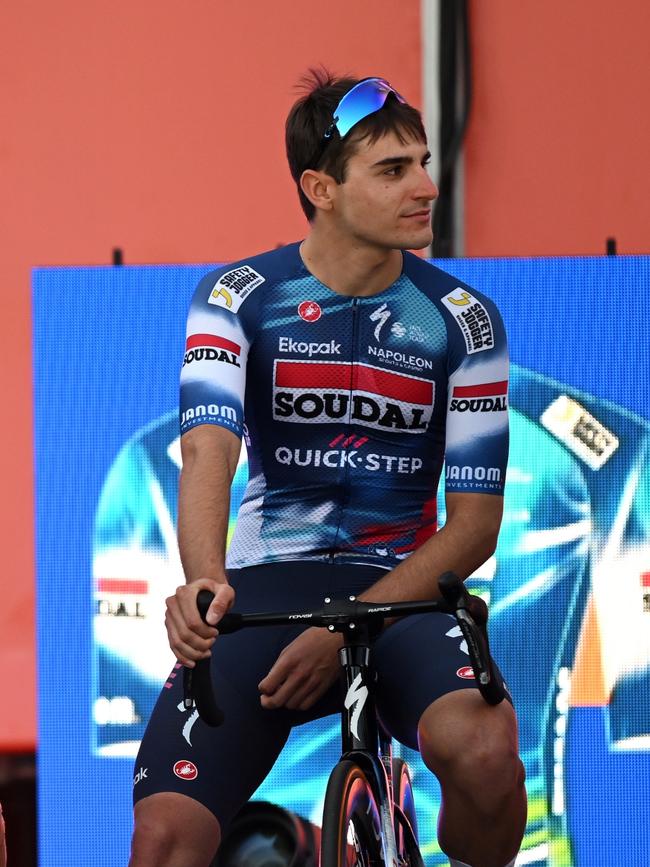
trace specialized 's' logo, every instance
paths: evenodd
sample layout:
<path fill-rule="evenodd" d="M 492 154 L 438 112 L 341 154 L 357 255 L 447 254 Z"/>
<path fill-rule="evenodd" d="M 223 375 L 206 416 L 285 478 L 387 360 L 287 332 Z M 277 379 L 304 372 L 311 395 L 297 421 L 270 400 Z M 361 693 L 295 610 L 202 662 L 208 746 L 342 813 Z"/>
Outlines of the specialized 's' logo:
<path fill-rule="evenodd" d="M 191 733 L 193 727 L 199 718 L 199 713 L 197 709 L 194 709 L 183 725 L 182 734 L 188 745 L 192 746 L 191 741 Z M 184 701 L 182 701 L 177 705 L 177 709 L 181 712 L 186 713 L 188 709 L 185 706 Z"/>
<path fill-rule="evenodd" d="M 374 330 L 374 337 L 379 342 L 382 329 L 392 314 L 385 303 L 370 314 L 370 320 L 377 323 Z"/>
<path fill-rule="evenodd" d="M 208 298 L 208 303 L 214 305 L 222 307 L 233 313 L 237 313 L 242 303 L 261 283 L 265 282 L 265 278 L 248 265 L 244 265 L 222 274 L 212 289 Z"/>
<path fill-rule="evenodd" d="M 446 637 L 453 638 L 460 638 L 462 639 L 459 647 L 460 651 L 469 656 L 467 642 L 464 638 L 462 630 L 459 625 L 455 625 L 455 626 L 445 633 Z"/>
<path fill-rule="evenodd" d="M 321 318 L 322 312 L 320 305 L 317 302 L 308 300 L 309 301 L 303 301 L 298 307 L 298 314 L 305 322 L 314 322 Z"/>
<path fill-rule="evenodd" d="M 457 386 L 453 388 L 452 397 L 449 408 L 451 412 L 459 412 L 484 413 L 505 411 L 508 407 L 507 402 L 508 381 L 504 381 L 466 386 Z"/>
<path fill-rule="evenodd" d="M 431 419 L 434 403 L 434 385 L 432 381 L 409 375 L 380 369 L 370 365 L 332 362 L 276 360 L 274 372 L 274 403 L 273 416 L 276 421 L 323 423 L 340 421 L 346 423 L 351 422 L 381 430 L 395 430 L 411 433 L 423 433 Z"/>
<path fill-rule="evenodd" d="M 210 334 L 196 334 L 188 337 L 186 341 L 186 351 L 183 362 L 183 366 L 200 361 L 215 361 L 224 362 L 240 368 L 239 358 L 241 351 L 240 345 L 233 341 L 222 337 Z"/>
<path fill-rule="evenodd" d="M 470 666 L 463 666 L 458 669 L 456 673 L 459 678 L 464 679 L 475 679 L 473 668 Z"/>
<path fill-rule="evenodd" d="M 452 294 L 442 298 L 442 302 L 453 315 L 464 337 L 468 355 L 494 348 L 494 330 L 488 311 L 481 301 L 469 292 L 458 287 L 459 295 L 456 297 Z"/>
<path fill-rule="evenodd" d="M 180 779 L 188 781 L 195 780 L 198 776 L 198 770 L 195 764 L 189 760 L 180 760 L 175 763 L 173 767 L 173 773 Z"/>
<path fill-rule="evenodd" d="M 344 703 L 346 710 L 352 708 L 350 727 L 355 737 L 359 739 L 358 726 L 359 719 L 362 710 L 368 697 L 368 690 L 366 686 L 361 683 L 362 676 L 360 672 L 350 686 L 345 697 Z"/>

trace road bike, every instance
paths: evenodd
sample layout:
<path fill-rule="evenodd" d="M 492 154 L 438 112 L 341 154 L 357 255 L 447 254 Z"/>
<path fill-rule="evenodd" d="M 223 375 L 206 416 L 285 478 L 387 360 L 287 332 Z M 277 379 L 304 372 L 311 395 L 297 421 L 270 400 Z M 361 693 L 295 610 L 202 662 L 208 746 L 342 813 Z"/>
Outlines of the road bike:
<path fill-rule="evenodd" d="M 341 601 L 326 597 L 322 608 L 314 611 L 244 614 L 229 612 L 217 624 L 220 636 L 247 627 L 275 626 L 302 623 L 342 633 L 345 642 L 339 652 L 343 690 L 341 717 L 342 755 L 331 774 L 326 788 L 321 833 L 320 866 L 326 867 L 425 867 L 418 845 L 415 804 L 408 766 L 402 759 L 393 757 L 391 738 L 377 716 L 374 700 L 374 677 L 372 665 L 372 638 L 380 633 L 386 620 L 422 613 L 440 612 L 454 615 L 465 639 L 477 686 L 486 702 L 494 706 L 504 699 L 504 687 L 493 671 L 487 633 L 487 608 L 483 600 L 468 593 L 461 579 L 449 571 L 438 579 L 442 600 L 392 603 L 364 603 L 351 596 Z M 192 669 L 184 669 L 185 707 L 196 706 L 200 716 L 209 726 L 221 725 L 223 718 L 212 689 L 209 659 L 204 659 Z M 196 602 L 204 621 L 213 596 L 209 591 L 200 591 Z"/>

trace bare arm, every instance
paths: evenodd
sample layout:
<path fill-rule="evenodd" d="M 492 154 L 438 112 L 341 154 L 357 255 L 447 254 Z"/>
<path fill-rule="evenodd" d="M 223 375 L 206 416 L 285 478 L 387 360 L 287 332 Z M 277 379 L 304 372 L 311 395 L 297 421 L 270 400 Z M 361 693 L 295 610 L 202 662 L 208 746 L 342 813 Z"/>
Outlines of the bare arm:
<path fill-rule="evenodd" d="M 196 597 L 201 589 L 210 590 L 215 596 L 208 613 L 208 621 L 214 625 L 233 604 L 234 592 L 228 583 L 225 571 L 225 555 L 230 503 L 230 487 L 236 470 L 241 443 L 233 433 L 215 425 L 199 425 L 181 437 L 183 464 L 179 488 L 178 536 L 180 553 L 187 584 L 176 589 L 175 594 L 167 599 L 166 624 L 171 648 L 179 661 L 191 668 L 198 659 L 206 657 L 217 633 L 201 621 L 196 606 Z"/>
<path fill-rule="evenodd" d="M 503 509 L 503 498 L 497 495 L 474 493 L 448 493 L 446 497 L 447 519 L 445 526 L 412 554 L 360 596 L 365 601 L 397 601 L 439 598 L 437 579 L 444 571 L 452 571 L 465 579 L 489 558 L 495 550 Z"/>
<path fill-rule="evenodd" d="M 230 505 L 230 488 L 236 469 L 241 445 L 239 439 L 231 432 L 215 425 L 202 425 L 192 429 L 181 438 L 183 465 L 180 477 L 178 512 L 178 538 L 181 557 L 186 579 L 188 583 L 200 578 L 212 578 L 220 582 L 226 582 L 224 564 Z"/>

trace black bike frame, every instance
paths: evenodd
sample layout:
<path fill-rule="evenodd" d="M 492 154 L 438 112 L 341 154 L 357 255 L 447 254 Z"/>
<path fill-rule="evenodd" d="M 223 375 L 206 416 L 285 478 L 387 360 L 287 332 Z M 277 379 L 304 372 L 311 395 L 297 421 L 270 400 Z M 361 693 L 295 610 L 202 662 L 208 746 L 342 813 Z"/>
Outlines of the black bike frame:
<path fill-rule="evenodd" d="M 382 848 L 385 865 L 399 864 L 392 811 L 393 802 L 392 777 L 392 741 L 379 722 L 376 712 L 374 697 L 374 673 L 370 664 L 371 656 L 371 630 L 367 623 L 351 623 L 341 629 L 345 642 L 339 653 L 342 670 L 341 677 L 345 692 L 341 714 L 342 758 L 354 761 L 364 772 L 370 783 L 378 806 L 382 831 Z"/>

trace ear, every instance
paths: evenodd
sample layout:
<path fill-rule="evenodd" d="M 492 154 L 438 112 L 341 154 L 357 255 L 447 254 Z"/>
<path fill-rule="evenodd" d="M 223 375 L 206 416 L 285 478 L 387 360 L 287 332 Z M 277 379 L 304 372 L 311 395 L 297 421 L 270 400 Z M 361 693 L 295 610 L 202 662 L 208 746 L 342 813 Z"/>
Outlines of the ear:
<path fill-rule="evenodd" d="M 307 169 L 302 174 L 300 180 L 300 185 L 304 194 L 316 209 L 328 211 L 331 211 L 333 206 L 334 192 L 337 185 L 334 178 L 324 172 Z"/>

